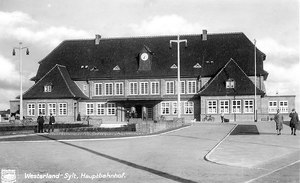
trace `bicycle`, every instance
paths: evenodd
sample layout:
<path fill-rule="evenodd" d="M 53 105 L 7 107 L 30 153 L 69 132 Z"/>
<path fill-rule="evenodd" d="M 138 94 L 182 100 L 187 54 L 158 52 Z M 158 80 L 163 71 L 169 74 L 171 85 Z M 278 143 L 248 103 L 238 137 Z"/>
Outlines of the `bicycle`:
<path fill-rule="evenodd" d="M 203 121 L 214 121 L 215 118 L 214 117 L 210 115 L 206 115 L 203 119 Z"/>

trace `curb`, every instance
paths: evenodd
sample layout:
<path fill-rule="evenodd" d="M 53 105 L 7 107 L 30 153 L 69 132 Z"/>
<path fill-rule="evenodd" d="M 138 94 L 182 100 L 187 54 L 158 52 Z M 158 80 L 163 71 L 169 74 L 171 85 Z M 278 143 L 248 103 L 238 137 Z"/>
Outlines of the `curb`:
<path fill-rule="evenodd" d="M 222 140 L 217 143 L 204 157 L 204 160 L 214 163 L 218 164 L 222 164 L 223 163 L 219 163 L 215 161 L 213 161 L 210 159 L 210 155 L 215 151 L 222 142 L 226 140 L 226 139 L 238 125 L 239 124 L 233 124 L 235 125 Z"/>

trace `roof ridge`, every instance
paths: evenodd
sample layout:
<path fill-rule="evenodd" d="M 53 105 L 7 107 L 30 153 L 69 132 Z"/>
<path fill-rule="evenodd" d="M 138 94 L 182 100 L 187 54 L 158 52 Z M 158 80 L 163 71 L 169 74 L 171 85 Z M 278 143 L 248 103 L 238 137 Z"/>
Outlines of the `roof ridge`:
<path fill-rule="evenodd" d="M 174 37 L 179 35 L 180 36 L 200 36 L 203 34 L 201 33 L 192 33 L 190 34 L 171 34 L 153 35 L 147 35 L 129 36 L 111 37 L 101 37 L 101 40 L 121 39 L 129 39 L 136 38 L 134 39 L 148 38 L 152 38 L 169 37 Z M 222 33 L 209 33 L 206 35 L 220 35 L 237 34 L 245 34 L 242 32 L 224 32 Z M 94 40 L 94 38 L 92 39 L 87 38 L 85 39 L 74 39 L 64 40 L 67 41 L 87 41 Z"/>
<path fill-rule="evenodd" d="M 67 86 L 69 91 L 71 94 L 72 95 L 74 96 L 72 97 L 76 97 L 76 96 L 72 91 L 67 81 L 66 80 L 65 76 L 64 75 L 61 71 L 59 67 L 58 68 L 58 69 L 64 81 Z M 58 64 L 57 63 L 57 65 L 58 65 Z"/>

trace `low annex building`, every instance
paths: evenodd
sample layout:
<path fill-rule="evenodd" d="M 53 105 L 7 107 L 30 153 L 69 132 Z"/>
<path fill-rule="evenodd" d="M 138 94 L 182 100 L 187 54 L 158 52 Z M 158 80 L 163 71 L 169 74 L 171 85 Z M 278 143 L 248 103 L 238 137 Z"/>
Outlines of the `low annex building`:
<path fill-rule="evenodd" d="M 161 36 L 114 38 L 103 38 L 97 34 L 95 39 L 79 40 L 66 40 L 59 45 L 41 61 L 36 76 L 31 80 L 36 83 L 23 94 L 24 116 L 34 118 L 40 115 L 49 116 L 52 112 L 56 117 L 57 121 L 76 121 L 79 115 L 83 117 L 89 117 L 106 121 L 122 122 L 126 121 L 129 113 L 135 118 L 154 120 L 162 118 L 167 119 L 172 119 L 176 117 L 179 109 L 184 119 L 201 121 L 209 114 L 219 121 L 222 111 L 231 121 L 240 120 L 254 120 L 254 102 L 257 101 L 258 120 L 269 119 L 269 116 L 274 114 L 274 108 L 278 108 L 287 113 L 295 106 L 295 96 L 283 96 L 279 98 L 266 96 L 266 90 L 263 82 L 269 77 L 263 67 L 266 56 L 242 33 L 232 33 L 208 34 L 204 30 L 202 34 L 194 35 L 180 35 L 180 39 L 187 39 L 187 45 L 181 44 L 180 58 L 181 82 L 177 83 L 177 46 L 170 47 L 170 40 L 176 40 L 178 36 Z M 181 108 L 177 109 L 177 92 L 181 93 Z M 255 77 L 254 58 L 256 48 L 257 74 Z M 179 83 L 180 91 L 176 90 Z M 257 84 L 256 89 L 254 83 L 255 79 Z M 255 100 L 255 90 L 257 95 Z"/>

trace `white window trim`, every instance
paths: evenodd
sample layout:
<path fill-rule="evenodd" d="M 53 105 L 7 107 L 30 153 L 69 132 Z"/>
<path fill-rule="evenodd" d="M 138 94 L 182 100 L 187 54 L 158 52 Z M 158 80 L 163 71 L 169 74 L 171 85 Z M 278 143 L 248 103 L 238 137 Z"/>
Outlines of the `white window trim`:
<path fill-rule="evenodd" d="M 56 116 L 57 111 L 57 107 L 56 103 L 48 103 L 48 115 L 53 114 L 51 115 Z M 50 107 L 51 104 L 55 106 L 56 107 Z M 54 113 L 53 111 L 54 108 Z M 51 110 L 52 108 L 52 112 Z"/>
<path fill-rule="evenodd" d="M 184 114 L 194 114 L 194 102 L 190 101 L 185 101 L 184 104 Z M 187 109 L 190 109 L 191 111 L 191 113 L 187 112 Z"/>
<path fill-rule="evenodd" d="M 140 87 L 140 95 L 148 95 L 149 93 L 149 83 L 147 82 L 141 82 L 139 83 Z M 144 84 L 144 93 L 142 93 L 142 87 L 143 89 L 142 85 Z M 145 87 L 146 85 L 147 87 L 148 88 Z"/>
<path fill-rule="evenodd" d="M 232 100 L 231 103 L 231 109 L 232 113 L 237 114 L 242 113 L 242 101 L 240 100 Z M 238 107 L 240 107 L 235 109 L 239 109 L 239 111 L 234 111 L 234 106 Z M 234 105 L 233 103 L 235 102 L 239 102 L 241 104 L 238 105 Z"/>
<path fill-rule="evenodd" d="M 252 99 L 247 100 L 244 100 L 244 108 L 243 112 L 245 113 L 254 113 L 254 100 Z M 248 101 L 248 103 L 251 101 L 252 102 L 251 106 L 250 104 L 248 104 L 246 105 L 246 102 Z M 249 112 L 249 109 L 253 109 L 252 110 Z M 246 107 L 248 107 L 247 109 L 246 111 Z"/>
<path fill-rule="evenodd" d="M 151 95 L 159 95 L 160 91 L 159 86 L 159 82 L 157 81 L 153 81 L 155 82 L 151 82 L 150 85 L 150 91 Z M 153 92 L 153 84 L 156 86 L 154 88 L 155 92 Z M 156 91 L 157 88 L 157 93 Z"/>
<path fill-rule="evenodd" d="M 172 104 L 172 114 L 175 115 L 176 115 L 178 111 L 177 102 L 178 101 L 173 101 Z M 176 109 L 176 113 L 175 111 Z"/>
<path fill-rule="evenodd" d="M 88 116 L 92 115 L 95 115 L 95 107 L 94 103 L 86 103 L 86 115 L 90 115 Z M 89 112 L 89 110 L 92 110 L 92 112 Z M 91 107 L 88 107 L 89 106 Z"/>
<path fill-rule="evenodd" d="M 206 106 L 207 114 L 217 114 L 218 110 L 218 104 L 217 100 L 207 100 L 207 104 L 206 102 L 207 105 Z M 214 111 L 210 111 L 209 108 L 210 104 L 209 106 L 209 102 L 213 103 L 211 104 L 215 103 L 215 105 L 211 105 L 213 110 L 214 109 L 216 110 Z"/>
<path fill-rule="evenodd" d="M 197 88 L 196 83 L 197 85 L 196 81 L 187 81 L 187 94 L 195 94 L 197 89 L 195 88 Z M 193 84 L 195 85 L 191 84 L 191 89 L 189 84 L 191 83 L 195 83 Z"/>
<path fill-rule="evenodd" d="M 122 82 L 116 82 L 115 85 L 115 95 L 122 96 L 120 95 L 124 95 L 124 83 Z M 119 92 L 117 89 L 117 85 L 119 85 Z"/>
<path fill-rule="evenodd" d="M 113 89 L 114 89 L 113 85 L 114 87 L 113 83 L 105 83 L 104 87 L 105 85 L 105 95 L 108 96 L 112 96 L 114 92 Z M 109 93 L 107 93 L 108 89 L 107 91 L 107 86 L 110 85 L 111 87 L 111 92 Z"/>
<path fill-rule="evenodd" d="M 116 115 L 116 104 L 114 103 L 106 103 L 106 107 L 107 111 L 106 109 L 106 113 L 108 116 L 112 116 Z M 110 110 L 114 111 L 111 113 L 108 111 Z M 113 106 L 110 106 L 111 105 Z"/>
<path fill-rule="evenodd" d="M 38 103 L 38 115 L 46 115 L 46 103 Z M 44 114 L 42 113 L 41 112 L 42 109 L 44 112 Z M 41 106 L 45 105 L 44 106 L 44 107 Z"/>
<path fill-rule="evenodd" d="M 273 113 L 273 114 L 277 112 L 278 106 L 278 104 L 279 106 L 278 101 L 268 101 L 268 113 Z M 270 103 L 276 103 L 276 106 L 270 106 Z"/>
<path fill-rule="evenodd" d="M 102 96 L 103 94 L 103 83 L 94 83 L 94 88 L 95 96 Z M 96 91 L 97 86 L 97 84 L 99 88 L 99 92 L 98 93 L 96 92 L 97 90 Z"/>
<path fill-rule="evenodd" d="M 169 95 L 175 94 L 175 88 L 174 81 L 166 81 L 166 85 L 165 90 L 166 88 L 165 92 L 168 96 Z M 172 82 L 172 89 L 170 86 Z M 169 87 L 168 86 L 169 83 Z M 169 92 L 168 91 L 169 88 Z"/>
<path fill-rule="evenodd" d="M 68 107 L 67 103 L 58 103 L 58 115 L 60 116 L 64 116 L 68 115 Z M 61 109 L 64 110 L 65 108 L 66 112 L 65 115 L 63 111 L 61 111 Z M 61 107 L 62 104 L 64 106 L 65 104 L 65 107 Z"/>
<path fill-rule="evenodd" d="M 289 101 L 285 100 L 283 101 L 279 101 L 278 103 L 280 112 L 283 113 L 289 113 L 288 102 Z M 281 105 L 281 103 L 285 103 L 288 105 Z"/>
<path fill-rule="evenodd" d="M 98 102 L 100 103 L 96 103 L 96 115 L 100 115 L 101 116 L 105 115 L 106 109 L 106 103 L 104 102 Z M 100 113 L 98 112 L 100 108 L 100 110 L 104 112 L 103 113 L 102 115 L 100 111 Z M 101 105 L 104 105 L 102 108 Z"/>
<path fill-rule="evenodd" d="M 139 92 L 138 87 L 138 82 L 130 82 L 129 85 L 129 95 L 138 95 L 138 90 Z M 136 89 L 135 87 L 136 85 Z M 133 90 L 133 94 L 132 92 Z"/>
<path fill-rule="evenodd" d="M 229 114 L 230 110 L 230 104 L 229 100 L 219 100 L 219 113 L 222 113 L 222 110 L 221 107 L 224 106 L 224 109 L 227 109 L 227 111 L 225 110 L 224 112 L 223 110 L 224 114 Z M 221 102 L 224 102 L 225 105 L 221 105 Z M 226 101 L 228 104 L 227 106 L 225 103 Z"/>
<path fill-rule="evenodd" d="M 171 113 L 171 107 L 170 102 L 161 102 L 161 115 L 170 115 Z M 170 109 L 165 111 L 168 112 L 164 114 L 163 112 L 164 110 L 163 111 L 164 108 L 166 109 Z M 163 106 L 164 103 L 166 107 L 164 107 Z"/>
<path fill-rule="evenodd" d="M 35 104 L 33 103 L 28 103 L 27 106 L 27 116 L 35 116 Z"/>
<path fill-rule="evenodd" d="M 180 81 L 181 85 L 180 86 L 180 94 L 185 94 L 186 92 L 186 82 L 184 81 Z"/>

